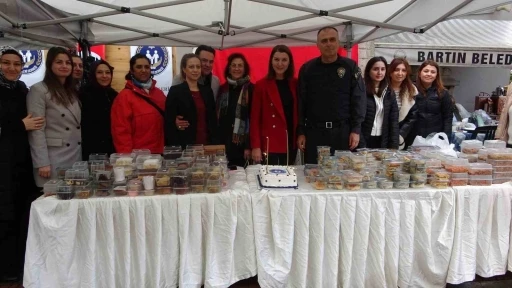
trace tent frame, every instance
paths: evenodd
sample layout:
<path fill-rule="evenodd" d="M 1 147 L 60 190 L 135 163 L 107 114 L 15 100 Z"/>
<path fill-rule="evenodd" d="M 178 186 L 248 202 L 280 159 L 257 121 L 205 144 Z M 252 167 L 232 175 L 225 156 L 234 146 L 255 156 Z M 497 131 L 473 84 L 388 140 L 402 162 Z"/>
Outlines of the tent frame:
<path fill-rule="evenodd" d="M 358 43 L 362 42 L 380 28 L 398 30 L 397 34 L 401 32 L 423 33 L 438 23 L 449 18 L 455 13 L 470 4 L 474 0 L 466 0 L 424 27 L 411 28 L 388 23 L 418 0 L 411 0 L 383 22 L 359 18 L 339 13 L 346 11 L 392 1 L 393 0 L 375 0 L 329 10 L 320 10 L 269 0 L 247 0 L 249 1 L 289 9 L 300 12 L 305 12 L 310 14 L 292 18 L 250 27 L 240 27 L 231 22 L 231 10 L 232 0 L 224 0 L 224 22 L 216 22 L 211 25 L 200 25 L 193 23 L 149 13 L 143 11 L 159 8 L 186 4 L 204 0 L 177 0 L 135 7 L 127 7 L 114 5 L 94 0 L 76 0 L 82 2 L 114 10 L 103 12 L 61 18 L 57 18 L 35 0 L 31 1 L 53 20 L 18 23 L 1 11 L 0 16 L 12 25 L 14 31 L 58 24 L 76 39 L 74 33 L 61 24 L 72 22 L 94 22 L 111 27 L 142 34 L 144 35 L 99 43 L 93 45 L 121 43 L 155 37 L 162 38 L 189 45 L 198 46 L 196 42 L 177 38 L 168 35 L 199 30 L 220 35 L 222 39 L 219 49 L 248 46 L 253 44 L 271 41 L 281 38 L 287 38 L 310 43 L 314 41 L 296 36 L 298 35 L 314 31 L 321 27 L 309 28 L 287 34 L 282 34 L 261 30 L 263 29 L 318 17 L 328 17 L 341 19 L 345 21 L 338 23 L 333 23 L 333 26 L 345 25 L 347 30 L 353 24 L 357 24 L 375 27 L 359 39 L 353 39 L 353 34 L 351 29 L 345 33 L 350 36 L 344 44 L 347 49 Z M 129 13 L 189 28 L 158 33 L 150 32 L 102 21 L 97 18 L 121 14 Z M 273 36 L 260 40 L 247 42 L 229 46 L 224 46 L 224 37 L 240 35 L 249 32 L 253 32 Z M 13 34 L 13 32 L 0 28 L 2 32 Z M 40 42 L 40 39 L 32 39 L 28 37 L 23 37 Z M 54 40 L 47 43 L 55 44 Z M 501 3 L 495 7 L 505 4 Z M 492 8 L 488 7 L 484 10 Z"/>

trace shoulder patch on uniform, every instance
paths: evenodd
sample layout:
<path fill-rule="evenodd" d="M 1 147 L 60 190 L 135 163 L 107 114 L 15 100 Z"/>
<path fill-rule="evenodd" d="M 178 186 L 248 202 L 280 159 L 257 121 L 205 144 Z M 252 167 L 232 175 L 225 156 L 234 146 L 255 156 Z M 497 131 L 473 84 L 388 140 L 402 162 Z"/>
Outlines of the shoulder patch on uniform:
<path fill-rule="evenodd" d="M 362 73 L 360 68 L 358 67 L 357 67 L 355 72 L 354 75 L 356 79 L 359 79 L 361 77 Z"/>

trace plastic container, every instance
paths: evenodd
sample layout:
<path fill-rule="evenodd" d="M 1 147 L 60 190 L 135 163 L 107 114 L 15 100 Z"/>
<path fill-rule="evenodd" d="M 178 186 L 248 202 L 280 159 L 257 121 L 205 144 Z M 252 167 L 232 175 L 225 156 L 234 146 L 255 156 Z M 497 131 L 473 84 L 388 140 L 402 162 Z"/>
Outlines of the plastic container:
<path fill-rule="evenodd" d="M 386 179 L 382 179 L 377 182 L 378 188 L 383 189 L 392 189 L 394 185 L 393 181 L 391 181 Z"/>
<path fill-rule="evenodd" d="M 45 197 L 51 196 L 56 194 L 58 190 L 58 186 L 61 186 L 65 184 L 64 181 L 60 180 L 53 179 L 51 180 L 50 180 L 43 185 L 43 193 Z"/>
<path fill-rule="evenodd" d="M 164 153 L 168 151 L 177 151 L 181 152 L 182 151 L 182 147 L 180 146 L 172 145 L 170 146 L 164 146 Z"/>
<path fill-rule="evenodd" d="M 82 170 L 84 169 L 88 169 L 89 165 L 88 167 L 88 162 L 86 161 L 77 161 L 79 162 L 75 162 L 72 166 L 73 169 L 78 169 Z"/>
<path fill-rule="evenodd" d="M 363 179 L 363 176 L 360 174 L 356 172 L 352 171 L 347 171 L 343 173 L 342 177 L 343 181 L 347 184 L 350 183 L 361 183 Z"/>
<path fill-rule="evenodd" d="M 483 146 L 482 142 L 478 140 L 463 140 L 461 144 L 461 152 L 467 154 L 477 154 L 478 152 Z"/>
<path fill-rule="evenodd" d="M 493 179 L 492 184 L 501 184 L 509 182 L 512 180 L 512 178 L 505 178 L 503 179 Z"/>
<path fill-rule="evenodd" d="M 222 183 L 221 181 L 213 180 L 207 180 L 206 183 L 206 187 L 205 191 L 208 193 L 217 193 L 221 192 L 222 188 Z"/>
<path fill-rule="evenodd" d="M 317 146 L 317 152 L 318 156 L 331 156 L 331 147 L 329 146 Z"/>
<path fill-rule="evenodd" d="M 469 170 L 469 162 L 467 159 L 455 158 L 453 159 L 447 159 L 445 162 L 445 168 L 448 172 L 457 173 L 467 173 Z"/>
<path fill-rule="evenodd" d="M 493 151 L 488 153 L 488 159 L 497 160 L 512 160 L 512 148 L 507 148 L 505 149 L 499 149 L 493 150 Z"/>
<path fill-rule="evenodd" d="M 131 153 L 112 153 L 110 157 L 110 163 L 114 165 L 123 166 L 128 166 L 133 164 L 134 160 Z"/>
<path fill-rule="evenodd" d="M 143 185 L 141 180 L 135 179 L 131 179 L 127 184 L 126 189 L 128 196 L 133 197 L 139 196 L 139 195 L 143 190 Z"/>
<path fill-rule="evenodd" d="M 430 185 L 435 188 L 440 189 L 445 189 L 449 187 L 450 180 L 435 180 L 435 179 L 431 181 Z"/>
<path fill-rule="evenodd" d="M 493 172 L 512 172 L 512 166 L 493 166 Z"/>
<path fill-rule="evenodd" d="M 158 170 L 156 171 L 155 172 L 152 168 L 151 171 L 145 170 L 140 170 L 136 173 L 137 177 L 137 179 L 142 181 L 143 177 L 147 176 L 151 176 L 155 177 Z"/>
<path fill-rule="evenodd" d="M 450 179 L 451 173 L 450 174 L 447 170 L 441 169 L 436 169 L 435 171 L 434 169 L 432 176 L 433 174 L 434 180 L 439 181 L 447 181 Z"/>
<path fill-rule="evenodd" d="M 174 188 L 181 188 L 188 187 L 188 177 L 187 173 L 180 170 L 176 170 L 174 175 L 171 176 L 171 186 Z"/>
<path fill-rule="evenodd" d="M 471 175 L 492 175 L 493 171 L 492 166 L 491 164 L 483 163 L 472 163 L 469 165 L 469 169 L 468 174 Z"/>
<path fill-rule="evenodd" d="M 329 174 L 327 174 L 328 182 L 329 183 L 334 183 L 341 182 L 342 180 L 342 173 L 338 172 L 333 172 Z"/>
<path fill-rule="evenodd" d="M 411 174 L 400 172 L 402 171 L 395 171 L 393 175 L 393 180 L 395 183 L 398 182 L 410 182 L 410 180 Z"/>
<path fill-rule="evenodd" d="M 57 188 L 57 198 L 63 200 L 68 200 L 73 199 L 75 195 L 74 190 L 74 186 L 65 184 L 66 183 L 62 183 L 62 185 L 58 185 Z"/>
<path fill-rule="evenodd" d="M 102 160 L 91 160 L 89 161 L 90 173 L 93 174 L 97 171 L 105 171 L 106 169 L 106 161 Z"/>
<path fill-rule="evenodd" d="M 157 170 L 161 168 L 162 164 L 162 158 L 160 155 L 156 154 L 152 154 L 150 155 L 143 155 L 137 156 L 136 161 L 136 165 L 137 169 L 142 170 Z"/>
<path fill-rule="evenodd" d="M 470 154 L 460 153 L 459 156 L 459 158 L 467 159 L 469 163 L 476 163 L 478 162 L 479 154 Z"/>
<path fill-rule="evenodd" d="M 174 193 L 172 187 L 157 187 L 159 186 L 155 187 L 155 194 L 158 195 L 166 195 Z"/>
<path fill-rule="evenodd" d="M 74 187 L 74 191 L 77 198 L 80 199 L 87 199 L 91 197 L 92 195 L 92 186 L 91 182 L 89 182 L 84 185 L 77 185 Z"/>
<path fill-rule="evenodd" d="M 342 181 L 338 182 L 332 183 L 328 183 L 328 189 L 337 190 L 343 190 L 345 187 L 344 182 Z"/>
<path fill-rule="evenodd" d="M 193 167 L 187 170 L 189 170 L 190 179 L 193 180 L 203 180 L 203 182 L 206 178 L 206 169 L 204 168 L 197 167 Z"/>
<path fill-rule="evenodd" d="M 94 161 L 103 161 L 108 162 L 109 160 L 107 153 L 91 153 L 89 156 L 89 162 Z"/>
<path fill-rule="evenodd" d="M 206 156 L 202 155 L 204 156 L 197 156 L 195 162 L 197 164 L 203 163 L 206 164 L 208 164 L 209 166 L 210 162 L 210 156 Z"/>
<path fill-rule="evenodd" d="M 327 188 L 328 178 L 326 177 L 317 177 L 316 176 L 315 181 L 313 184 L 313 188 L 315 188 L 317 190 L 325 190 Z"/>
<path fill-rule="evenodd" d="M 451 180 L 450 178 L 450 183 L 449 185 L 453 187 L 458 186 L 467 186 L 469 178 L 453 178 Z"/>
<path fill-rule="evenodd" d="M 204 150 L 204 145 L 202 144 L 190 144 L 186 146 L 186 150 L 192 149 L 193 150 Z"/>
<path fill-rule="evenodd" d="M 352 154 L 350 157 L 350 167 L 355 170 L 361 170 L 365 168 L 366 166 L 366 157 L 367 156 L 363 155 Z"/>
<path fill-rule="evenodd" d="M 503 178 L 512 178 L 512 172 L 494 172 L 493 174 L 493 178 L 498 178 L 496 179 Z"/>
<path fill-rule="evenodd" d="M 171 175 L 168 168 L 160 168 L 157 172 L 154 179 L 155 179 L 155 187 L 170 187 L 171 185 Z"/>
<path fill-rule="evenodd" d="M 167 160 L 174 160 L 182 157 L 182 153 L 181 150 L 173 150 L 171 151 L 164 151 L 163 156 L 164 159 Z"/>
<path fill-rule="evenodd" d="M 492 165 L 493 166 L 512 166 L 512 160 L 501 160 L 489 159 L 488 158 L 487 163 Z"/>
<path fill-rule="evenodd" d="M 506 148 L 506 142 L 501 140 L 485 140 L 484 143 L 484 147 L 487 148 L 493 148 L 502 149 Z"/>
<path fill-rule="evenodd" d="M 415 174 L 410 174 L 410 180 L 413 181 L 426 182 L 427 180 L 427 176 L 429 176 L 425 173 L 417 173 Z"/>
<path fill-rule="evenodd" d="M 337 162 L 337 157 L 335 156 L 325 156 L 327 157 L 323 157 L 321 164 L 323 167 L 327 167 L 332 168 L 336 166 Z"/>
<path fill-rule="evenodd" d="M 124 186 L 118 186 L 113 188 L 113 192 L 115 196 L 123 196 L 127 195 L 126 185 Z M 97 191 L 96 192 L 97 194 Z"/>
<path fill-rule="evenodd" d="M 67 185 L 85 185 L 86 181 L 87 183 L 89 179 L 89 171 L 86 167 L 86 169 L 71 169 L 66 171 L 65 176 L 65 181 Z"/>
<path fill-rule="evenodd" d="M 145 155 L 151 155 L 151 151 L 148 149 L 133 149 L 131 154 L 134 159 L 135 157 L 135 160 L 138 156 Z"/>
<path fill-rule="evenodd" d="M 362 176 L 362 181 L 369 181 L 374 180 L 374 178 L 376 174 L 376 170 L 375 169 L 371 169 L 368 168 L 364 169 L 360 172 L 359 172 L 363 177 Z"/>
<path fill-rule="evenodd" d="M 190 189 L 191 193 L 202 193 L 206 191 L 205 188 L 204 180 L 201 184 L 201 182 L 191 182 Z"/>
<path fill-rule="evenodd" d="M 184 195 L 189 193 L 190 192 L 190 188 L 188 187 L 173 187 L 173 192 L 177 195 Z"/>
<path fill-rule="evenodd" d="M 345 183 L 345 188 L 350 191 L 354 191 L 361 190 L 361 189 L 363 185 L 363 183 L 361 182 L 356 183 L 352 182 L 353 183 Z"/>
<path fill-rule="evenodd" d="M 64 180 L 65 179 L 66 171 L 72 169 L 72 167 L 68 166 L 64 166 L 62 167 L 57 167 L 56 169 L 57 179 L 62 180 Z"/>
<path fill-rule="evenodd" d="M 176 158 L 176 162 L 178 166 L 178 168 L 183 169 L 187 169 L 191 167 L 193 163 L 194 159 L 193 157 L 181 157 L 177 159 Z"/>
<path fill-rule="evenodd" d="M 478 152 L 478 161 L 481 161 L 486 162 L 488 157 L 487 157 L 489 150 L 490 149 L 480 149 Z"/>
<path fill-rule="evenodd" d="M 369 180 L 371 181 L 367 181 L 363 182 L 363 189 L 377 189 L 377 181 L 375 180 Z"/>
<path fill-rule="evenodd" d="M 113 173 L 110 171 L 100 170 L 102 171 L 96 171 L 96 173 L 94 179 L 96 181 L 108 181 L 112 180 Z"/>
<path fill-rule="evenodd" d="M 469 185 L 476 186 L 491 186 L 493 182 L 493 180 L 491 179 L 469 179 Z"/>
<path fill-rule="evenodd" d="M 394 185 L 393 187 L 397 189 L 408 189 L 410 185 L 410 181 L 394 181 Z"/>
<path fill-rule="evenodd" d="M 425 181 L 411 181 L 410 184 L 410 188 L 424 188 L 427 182 L 425 178 Z"/>

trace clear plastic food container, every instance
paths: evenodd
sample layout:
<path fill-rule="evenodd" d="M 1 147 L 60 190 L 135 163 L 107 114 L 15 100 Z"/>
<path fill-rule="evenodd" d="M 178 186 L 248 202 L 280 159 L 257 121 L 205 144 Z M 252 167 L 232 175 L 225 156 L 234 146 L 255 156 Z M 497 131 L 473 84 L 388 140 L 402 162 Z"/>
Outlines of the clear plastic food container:
<path fill-rule="evenodd" d="M 482 142 L 478 140 L 463 140 L 461 144 L 461 152 L 467 154 L 477 154 L 478 152 L 483 146 Z"/>
<path fill-rule="evenodd" d="M 126 188 L 128 195 L 128 196 L 132 197 L 139 196 L 139 195 L 143 190 L 143 184 L 141 180 L 135 179 L 131 179 L 127 184 Z"/>
<path fill-rule="evenodd" d="M 430 185 L 435 188 L 440 189 L 445 189 L 449 187 L 450 180 L 435 180 L 435 179 L 431 181 Z"/>
<path fill-rule="evenodd" d="M 481 161 L 486 162 L 488 158 L 487 155 L 490 150 L 483 148 L 485 149 L 480 149 L 478 152 L 478 160 Z"/>
<path fill-rule="evenodd" d="M 493 166 L 512 166 L 512 160 L 501 160 L 489 159 L 488 158 L 487 163 L 492 165 Z"/>
<path fill-rule="evenodd" d="M 331 147 L 329 146 L 317 146 L 317 152 L 318 156 L 330 156 L 331 154 Z"/>
<path fill-rule="evenodd" d="M 512 172 L 512 166 L 494 166 L 493 168 L 493 172 Z"/>
<path fill-rule="evenodd" d="M 186 146 L 187 151 L 188 149 L 197 150 L 204 150 L 204 145 L 202 144 L 190 144 Z"/>
<path fill-rule="evenodd" d="M 512 172 L 494 172 L 493 174 L 493 178 L 512 178 Z"/>
<path fill-rule="evenodd" d="M 167 151 L 180 151 L 180 152 L 182 151 L 182 147 L 180 146 L 175 145 L 172 145 L 168 146 L 164 146 L 164 152 Z"/>
<path fill-rule="evenodd" d="M 180 150 L 172 150 L 170 151 L 164 151 L 163 156 L 164 159 L 167 160 L 174 160 L 182 157 L 182 151 Z"/>
<path fill-rule="evenodd" d="M 158 187 L 170 187 L 171 183 L 171 175 L 168 168 L 160 168 L 157 172 L 155 176 L 155 186 Z"/>
<path fill-rule="evenodd" d="M 89 162 L 94 161 L 104 161 L 108 162 L 109 160 L 107 153 L 93 153 L 89 154 Z"/>
<path fill-rule="evenodd" d="M 394 181 L 394 188 L 399 189 L 408 189 L 410 185 L 410 181 L 398 181 L 400 182 Z"/>
<path fill-rule="evenodd" d="M 89 168 L 88 163 L 87 161 L 77 161 L 79 162 L 75 162 L 72 166 L 73 169 L 81 169 L 79 170 L 87 169 Z"/>
<path fill-rule="evenodd" d="M 187 169 L 191 167 L 193 163 L 194 159 L 193 157 L 182 157 L 177 159 L 176 158 L 176 162 L 178 166 L 178 168 L 185 169 Z"/>
<path fill-rule="evenodd" d="M 53 179 L 51 180 L 50 180 L 43 185 L 43 193 L 45 197 L 51 196 L 56 194 L 58 190 L 58 186 L 61 186 L 65 184 L 64 181 L 60 180 Z"/>
<path fill-rule="evenodd" d="M 213 180 L 207 180 L 206 183 L 206 192 L 209 193 L 217 193 L 221 192 L 222 188 L 222 183 L 221 181 Z"/>
<path fill-rule="evenodd" d="M 205 192 L 205 189 L 204 180 L 203 183 L 197 182 L 193 182 L 192 180 L 190 187 L 191 194 L 192 193 L 201 193 Z"/>
<path fill-rule="evenodd" d="M 137 173 L 137 179 L 142 181 L 145 176 L 151 176 L 155 177 L 157 173 L 157 171 L 155 171 L 152 169 L 150 169 L 154 171 L 140 170 Z"/>
<path fill-rule="evenodd" d="M 71 169 L 66 171 L 65 176 L 65 181 L 67 185 L 85 185 L 86 181 L 87 183 L 89 179 L 89 171 L 86 167 L 86 169 Z"/>
<path fill-rule="evenodd" d="M 93 174 L 97 171 L 99 170 L 101 171 L 105 171 L 106 169 L 106 161 L 102 160 L 91 160 L 89 161 L 90 167 L 90 173 Z"/>
<path fill-rule="evenodd" d="M 471 163 L 469 166 L 469 172 L 468 170 L 469 175 L 492 175 L 493 169 L 491 168 L 493 168 L 491 164 L 483 163 Z"/>
<path fill-rule="evenodd" d="M 488 153 L 488 159 L 499 160 L 512 160 L 512 148 L 508 148 L 504 149 L 497 149 L 494 151 Z"/>
<path fill-rule="evenodd" d="M 330 167 L 330 168 L 334 167 L 337 163 L 337 157 L 333 156 L 327 156 L 323 158 L 322 163 L 321 161 L 322 166 L 326 167 Z"/>
<path fill-rule="evenodd" d="M 367 181 L 363 182 L 363 188 L 366 189 L 377 189 L 377 181 L 375 180 L 369 180 L 371 181 Z"/>
<path fill-rule="evenodd" d="M 344 188 L 344 182 L 342 181 L 338 182 L 332 183 L 328 183 L 328 189 L 337 190 L 343 190 Z"/>
<path fill-rule="evenodd" d="M 172 194 L 173 192 L 173 188 L 168 186 L 166 187 L 157 187 L 159 186 L 155 187 L 155 194 L 158 195 L 165 195 Z"/>
<path fill-rule="evenodd" d="M 503 179 L 493 179 L 492 184 L 501 184 L 509 182 L 512 180 L 512 178 L 505 178 Z"/>
<path fill-rule="evenodd" d="M 451 179 L 450 180 L 450 186 L 454 187 L 455 186 L 467 186 L 468 180 L 470 179 L 466 178 L 453 178 Z"/>
<path fill-rule="evenodd" d="M 386 179 L 382 179 L 377 182 L 378 186 L 378 188 L 383 189 L 392 189 L 394 185 L 393 181 L 391 181 Z"/>
<path fill-rule="evenodd" d="M 113 192 L 115 196 L 123 196 L 127 195 L 126 185 L 122 186 L 117 186 L 113 188 Z M 97 191 L 96 192 L 97 194 Z"/>
<path fill-rule="evenodd" d="M 448 172 L 457 173 L 467 173 L 469 170 L 469 163 L 468 159 L 454 158 L 456 159 L 449 159 L 445 161 L 445 168 Z"/>
<path fill-rule="evenodd" d="M 315 181 L 313 184 L 313 188 L 315 188 L 317 190 L 325 190 L 327 188 L 328 178 L 326 177 L 317 177 L 316 176 Z"/>
<path fill-rule="evenodd" d="M 506 148 L 506 142 L 501 140 L 485 140 L 484 143 L 484 147 L 487 148 L 493 148 L 502 149 Z"/>
<path fill-rule="evenodd" d="M 74 189 L 76 197 L 79 199 L 87 199 L 91 197 L 92 195 L 92 186 L 91 182 L 88 182 L 84 185 L 76 185 Z"/>
<path fill-rule="evenodd" d="M 177 195 L 184 195 L 189 194 L 190 190 L 190 188 L 188 187 L 173 187 L 173 192 Z"/>
<path fill-rule="evenodd" d="M 467 159 L 469 163 L 476 163 L 478 162 L 479 154 L 470 154 L 460 153 L 459 156 L 459 158 Z"/>
<path fill-rule="evenodd" d="M 171 177 L 171 186 L 174 188 L 181 188 L 188 187 L 188 177 L 187 175 L 183 175 L 180 173 L 176 173 L 179 171 L 175 171 L 177 172 Z"/>
<path fill-rule="evenodd" d="M 361 190 L 363 185 L 363 182 L 359 182 L 357 183 L 351 182 L 353 183 L 345 183 L 345 188 L 350 191 L 354 191 Z"/>
<path fill-rule="evenodd" d="M 58 185 L 57 188 L 57 198 L 63 200 L 68 200 L 73 199 L 75 195 L 74 190 L 74 186 L 65 184 L 66 183 L 62 183 L 62 185 Z"/>
<path fill-rule="evenodd" d="M 405 173 L 398 171 L 396 172 L 394 172 L 393 177 L 394 182 L 410 182 L 410 180 L 411 174 Z"/>
<path fill-rule="evenodd" d="M 447 181 L 450 179 L 451 173 L 446 170 L 442 169 L 437 169 L 435 170 L 434 170 L 432 175 L 433 175 L 435 180 L 443 181 Z"/>
<path fill-rule="evenodd" d="M 112 171 L 108 171 L 102 170 L 104 171 L 96 171 L 95 178 L 93 178 L 97 181 L 108 181 L 112 180 Z"/>
<path fill-rule="evenodd" d="M 62 167 L 57 167 L 56 170 L 57 175 L 57 179 L 62 180 L 64 180 L 66 175 L 66 171 L 74 168 L 70 167 L 71 166 L 64 166 Z"/>
<path fill-rule="evenodd" d="M 352 171 L 347 171 L 343 173 L 342 177 L 344 182 L 347 183 L 361 183 L 363 179 L 363 176 L 360 174 L 356 172 Z"/>
<path fill-rule="evenodd" d="M 112 153 L 110 157 L 110 163 L 114 165 L 121 166 L 128 166 L 133 164 L 134 160 L 131 153 Z"/>
<path fill-rule="evenodd" d="M 136 161 L 136 165 L 137 169 L 142 170 L 140 169 L 147 170 L 157 170 L 161 168 L 162 162 L 162 158 L 160 155 L 156 154 L 152 154 L 150 155 L 143 155 L 137 156 Z"/>
<path fill-rule="evenodd" d="M 131 154 L 133 158 L 137 158 L 138 156 L 145 155 L 151 155 L 151 151 L 148 149 L 133 149 Z"/>
<path fill-rule="evenodd" d="M 363 177 L 362 176 L 362 181 L 369 181 L 373 180 L 376 174 L 376 170 L 375 169 L 371 169 L 367 168 L 365 169 L 364 169 L 360 172 L 359 172 Z"/>
<path fill-rule="evenodd" d="M 210 164 L 210 156 L 206 156 L 202 155 L 204 156 L 197 156 L 196 159 L 195 163 L 197 164 L 199 163 Z"/>
<path fill-rule="evenodd" d="M 193 167 L 189 169 L 190 179 L 193 180 L 205 180 L 206 176 L 206 172 L 207 170 L 205 168 Z"/>
<path fill-rule="evenodd" d="M 352 154 L 350 157 L 350 165 L 352 169 L 356 170 L 360 170 L 365 168 L 366 166 L 366 157 L 363 155 Z"/>
<path fill-rule="evenodd" d="M 476 186 L 491 186 L 493 181 L 492 179 L 469 179 L 469 185 Z"/>
<path fill-rule="evenodd" d="M 327 175 L 329 184 L 330 183 L 334 183 L 341 182 L 342 180 L 342 173 L 338 172 L 334 172 Z"/>
<path fill-rule="evenodd" d="M 426 178 L 425 181 L 411 181 L 410 184 L 410 188 L 421 188 L 425 187 L 427 180 L 426 182 Z"/>

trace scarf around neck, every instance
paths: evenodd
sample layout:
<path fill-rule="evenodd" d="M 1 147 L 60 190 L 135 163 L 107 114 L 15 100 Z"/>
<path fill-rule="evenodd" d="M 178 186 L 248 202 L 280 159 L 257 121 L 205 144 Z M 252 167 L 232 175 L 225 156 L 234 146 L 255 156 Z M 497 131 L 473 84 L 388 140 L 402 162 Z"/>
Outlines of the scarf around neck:
<path fill-rule="evenodd" d="M 132 81 L 135 86 L 144 90 L 150 90 L 150 89 L 152 86 L 152 78 L 151 78 L 146 82 L 141 82 L 135 79 L 132 74 L 131 79 L 132 77 Z"/>
<path fill-rule="evenodd" d="M 235 88 L 241 86 L 242 88 L 238 97 L 235 113 L 235 123 L 234 123 L 232 139 L 234 143 L 243 143 L 246 139 L 248 135 L 249 129 L 249 115 L 248 110 L 249 96 L 250 76 L 245 77 L 237 80 L 233 80 L 227 76 L 228 87 L 219 95 L 217 113 L 218 119 L 223 116 L 227 115 L 228 111 L 229 103 L 229 86 L 233 86 Z"/>
<path fill-rule="evenodd" d="M 14 89 L 17 85 L 22 74 L 20 71 L 19 75 L 15 81 L 8 80 L 5 76 L 1 69 L 0 70 L 0 86 L 5 87 L 9 89 Z M 14 48 L 10 46 L 1 46 L 0 49 L 0 58 L 8 51 L 15 51 L 22 61 L 23 58 L 21 54 Z M 22 62 L 22 66 L 24 65 L 23 61 L 20 62 Z M 0 64 L 0 69 L 1 67 L 1 62 Z"/>

